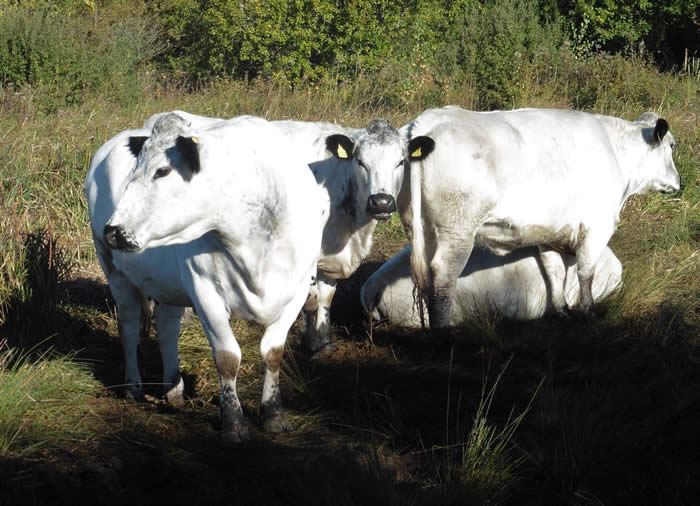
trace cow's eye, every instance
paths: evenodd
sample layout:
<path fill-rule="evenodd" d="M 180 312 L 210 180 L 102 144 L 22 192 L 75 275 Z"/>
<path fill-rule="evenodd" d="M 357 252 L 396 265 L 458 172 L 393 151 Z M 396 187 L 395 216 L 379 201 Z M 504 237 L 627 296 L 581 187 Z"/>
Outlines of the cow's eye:
<path fill-rule="evenodd" d="M 363 169 L 366 171 L 368 171 L 368 169 L 366 165 L 360 160 L 358 158 L 358 165 Z"/>
<path fill-rule="evenodd" d="M 396 164 L 396 168 L 403 167 L 404 163 L 404 160 L 402 159 Z"/>
<path fill-rule="evenodd" d="M 153 177 L 154 180 L 157 179 L 165 177 L 170 174 L 170 173 L 172 169 L 167 167 L 165 168 L 161 168 L 157 170 L 156 171 Z"/>

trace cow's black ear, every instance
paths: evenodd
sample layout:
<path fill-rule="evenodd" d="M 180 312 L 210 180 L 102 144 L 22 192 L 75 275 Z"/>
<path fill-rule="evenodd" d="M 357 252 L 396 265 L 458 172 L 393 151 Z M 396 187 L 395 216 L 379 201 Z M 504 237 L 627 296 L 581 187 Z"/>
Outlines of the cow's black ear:
<path fill-rule="evenodd" d="M 658 143 L 660 143 L 668 132 L 669 130 L 669 126 L 667 121 L 663 119 L 658 119 L 655 126 L 654 130 L 654 134 L 653 139 Z"/>
<path fill-rule="evenodd" d="M 176 142 L 176 146 L 182 155 L 184 159 L 189 165 L 192 173 L 196 173 L 200 171 L 200 161 L 198 148 L 199 140 L 197 137 L 188 137 L 178 136 Z"/>
<path fill-rule="evenodd" d="M 348 137 L 341 134 L 334 134 L 326 137 L 326 147 L 337 159 L 352 160 L 353 154 L 354 142 Z"/>
<path fill-rule="evenodd" d="M 139 154 L 145 142 L 149 137 L 145 136 L 133 136 L 129 137 L 128 146 L 133 155 L 137 157 Z"/>
<path fill-rule="evenodd" d="M 419 136 L 410 140 L 408 145 L 409 161 L 419 161 L 424 159 L 435 149 L 435 141 L 431 138 L 427 136 Z"/>

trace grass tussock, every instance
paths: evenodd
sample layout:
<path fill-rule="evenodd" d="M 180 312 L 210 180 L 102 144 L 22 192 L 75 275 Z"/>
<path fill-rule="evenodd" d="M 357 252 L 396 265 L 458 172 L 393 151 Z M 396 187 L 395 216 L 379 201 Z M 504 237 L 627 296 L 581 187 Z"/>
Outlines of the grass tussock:
<path fill-rule="evenodd" d="M 16 454 L 41 446 L 57 447 L 87 442 L 95 436 L 96 420 L 87 403 L 98 393 L 99 384 L 93 377 L 88 366 L 75 362 L 71 356 L 59 356 L 51 351 L 32 359 L 7 346 L 7 342 L 3 340 L 0 344 L 0 455 Z"/>

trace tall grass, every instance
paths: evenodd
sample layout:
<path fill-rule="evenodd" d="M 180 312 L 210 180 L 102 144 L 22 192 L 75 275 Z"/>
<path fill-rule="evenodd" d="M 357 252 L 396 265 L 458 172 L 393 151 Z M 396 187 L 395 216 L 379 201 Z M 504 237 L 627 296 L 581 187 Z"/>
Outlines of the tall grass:
<path fill-rule="evenodd" d="M 98 391 L 98 384 L 85 364 L 76 363 L 71 356 L 60 356 L 49 351 L 33 359 L 7 346 L 3 339 L 0 343 L 0 456 L 19 453 L 40 446 L 48 445 L 55 447 L 71 442 L 84 442 L 94 437 L 97 420 L 91 412 L 88 403 Z"/>

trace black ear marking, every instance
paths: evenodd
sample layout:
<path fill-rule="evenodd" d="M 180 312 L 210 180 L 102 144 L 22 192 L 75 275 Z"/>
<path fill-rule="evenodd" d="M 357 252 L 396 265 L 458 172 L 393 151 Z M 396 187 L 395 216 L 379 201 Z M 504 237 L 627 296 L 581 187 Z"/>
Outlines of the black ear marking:
<path fill-rule="evenodd" d="M 663 119 L 658 119 L 654 129 L 654 133 L 653 137 L 656 142 L 660 143 L 668 132 L 669 130 L 669 126 L 667 121 Z"/>
<path fill-rule="evenodd" d="M 184 159 L 189 165 L 192 173 L 197 173 L 201 169 L 198 148 L 199 139 L 196 137 L 188 137 L 178 136 L 176 142 L 176 146 L 182 155 Z"/>
<path fill-rule="evenodd" d="M 351 160 L 353 157 L 353 153 L 354 143 L 350 138 L 342 134 L 334 134 L 326 137 L 326 147 L 337 159 Z"/>
<path fill-rule="evenodd" d="M 129 137 L 128 144 L 129 149 L 136 158 L 139 154 L 145 142 L 149 137 L 145 136 L 133 136 Z"/>
<path fill-rule="evenodd" d="M 427 136 L 419 136 L 410 140 L 408 145 L 409 161 L 419 161 L 424 159 L 435 149 L 435 141 L 431 138 Z"/>

